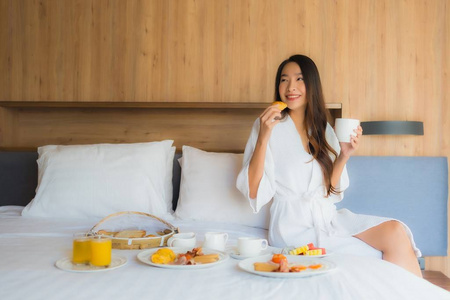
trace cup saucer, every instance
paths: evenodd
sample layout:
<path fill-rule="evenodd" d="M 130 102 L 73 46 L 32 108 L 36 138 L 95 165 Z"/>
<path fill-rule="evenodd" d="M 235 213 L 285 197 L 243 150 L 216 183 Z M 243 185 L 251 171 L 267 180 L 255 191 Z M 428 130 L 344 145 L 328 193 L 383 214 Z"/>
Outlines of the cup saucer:
<path fill-rule="evenodd" d="M 230 256 L 231 257 L 238 260 L 241 260 L 262 255 L 272 254 L 272 249 L 268 249 L 272 247 L 269 247 L 267 249 L 261 250 L 261 252 L 259 254 L 251 256 L 246 256 L 240 255 L 240 254 L 237 247 L 235 247 L 228 249 L 227 252 Z"/>

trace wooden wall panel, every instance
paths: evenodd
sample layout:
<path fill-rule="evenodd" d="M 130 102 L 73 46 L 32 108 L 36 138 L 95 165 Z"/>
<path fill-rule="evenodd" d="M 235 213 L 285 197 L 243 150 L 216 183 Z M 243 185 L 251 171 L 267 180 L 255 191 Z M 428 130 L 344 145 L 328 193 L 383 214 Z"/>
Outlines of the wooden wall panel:
<path fill-rule="evenodd" d="M 399 155 L 450 156 L 449 84 L 450 52 L 450 1 L 444 0 L 146 0 L 0 0 L 0 101 L 61 102 L 227 102 L 248 103 L 271 102 L 273 95 L 273 81 L 276 69 L 281 60 L 295 53 L 303 53 L 314 59 L 320 71 L 327 102 L 341 102 L 343 116 L 358 118 L 364 121 L 383 120 L 412 120 L 424 122 L 425 136 L 365 136 L 358 155 Z M 43 143 L 42 131 L 31 132 L 30 122 L 38 118 L 23 119 L 29 112 L 8 108 L 0 110 L 0 146 L 5 147 Z M 429 264 L 450 274 L 450 261 L 436 259 Z M 78 115 L 81 129 L 98 117 L 90 113 Z M 121 114 L 125 127 L 127 121 L 132 121 L 135 110 L 126 109 Z M 79 131 L 76 139 L 94 141 L 92 131 L 84 135 Z M 61 119 L 72 117 L 74 112 L 59 110 Z"/>
<path fill-rule="evenodd" d="M 155 109 L 139 108 L 29 108 L 25 109 L 8 109 L 7 120 L 15 129 L 5 134 L 6 141 L 14 145 L 14 150 L 32 150 L 41 145 L 58 144 L 68 145 L 73 144 L 118 143 L 135 143 L 173 139 L 178 152 L 184 144 L 209 151 L 242 153 L 250 133 L 251 126 L 260 113 L 260 109 L 229 109 L 223 108 L 213 109 L 189 108 L 183 109 L 159 108 Z"/>
<path fill-rule="evenodd" d="M 197 103 L 188 102 L 176 103 L 154 103 L 150 104 L 138 103 L 128 103 L 114 106 L 110 103 L 89 103 L 89 107 L 72 103 L 69 108 L 66 103 L 39 103 L 38 107 L 30 105 L 30 102 L 20 103 L 16 102 L 0 103 L 6 107 L 0 109 L 0 146 L 0 150 L 19 150 L 34 151 L 38 146 L 54 144 L 135 143 L 169 139 L 173 140 L 178 152 L 181 152 L 182 146 L 187 145 L 200 148 L 207 151 L 243 153 L 253 123 L 267 106 L 267 103 L 228 103 L 222 104 L 201 102 Z M 328 105 L 332 125 L 335 118 L 341 116 L 340 105 Z"/>

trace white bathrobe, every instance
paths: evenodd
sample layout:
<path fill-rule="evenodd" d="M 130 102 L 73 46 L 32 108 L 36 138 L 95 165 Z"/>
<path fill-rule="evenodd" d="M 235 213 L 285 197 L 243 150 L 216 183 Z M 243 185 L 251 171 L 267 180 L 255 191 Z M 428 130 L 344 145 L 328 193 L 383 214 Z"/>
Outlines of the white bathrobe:
<path fill-rule="evenodd" d="M 338 195 L 332 194 L 327 199 L 321 167 L 318 162 L 304 150 L 301 139 L 291 118 L 288 116 L 273 128 L 271 136 L 266 153 L 263 176 L 258 189 L 257 198 L 252 200 L 249 196 L 248 175 L 248 166 L 253 153 L 258 136 L 260 124 L 258 118 L 254 124 L 244 154 L 243 167 L 237 178 L 237 187 L 248 199 L 251 206 L 256 214 L 265 205 L 271 205 L 270 212 L 269 243 L 275 247 L 298 246 L 313 242 L 319 246 L 330 248 L 337 248 L 345 244 L 345 238 L 350 238 L 355 235 L 381 223 L 393 219 L 374 216 L 355 214 L 346 209 L 337 210 L 335 204 L 343 199 L 344 191 L 349 185 L 349 180 L 346 168 L 344 168 L 339 184 L 336 188 L 342 192 Z M 340 149 L 339 143 L 332 128 L 328 123 L 326 131 L 327 142 L 339 153 Z M 411 231 L 403 222 L 417 256 L 421 256 L 420 251 L 416 248 Z M 337 253 L 340 249 L 334 249 Z"/>

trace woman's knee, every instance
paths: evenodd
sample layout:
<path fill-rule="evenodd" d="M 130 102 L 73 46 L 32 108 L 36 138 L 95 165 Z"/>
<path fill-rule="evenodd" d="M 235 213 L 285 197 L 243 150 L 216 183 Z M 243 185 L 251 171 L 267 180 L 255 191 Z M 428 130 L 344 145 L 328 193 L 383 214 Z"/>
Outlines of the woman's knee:
<path fill-rule="evenodd" d="M 398 251 L 402 252 L 408 248 L 411 248 L 409 238 L 404 227 L 400 222 L 393 220 L 384 222 L 361 233 L 354 236 L 360 239 L 367 243 L 373 247 L 383 252 L 391 252 L 393 251 L 398 252 Z"/>
<path fill-rule="evenodd" d="M 399 222 L 394 220 L 392 220 L 384 223 L 383 224 L 384 228 L 383 229 L 383 233 L 392 245 L 401 246 L 401 245 L 408 246 L 409 246 L 409 239 L 406 231 L 404 226 Z"/>
<path fill-rule="evenodd" d="M 384 224 L 389 232 L 396 236 L 406 236 L 406 232 L 404 226 L 399 222 L 395 220 L 391 220 L 384 223 Z"/>

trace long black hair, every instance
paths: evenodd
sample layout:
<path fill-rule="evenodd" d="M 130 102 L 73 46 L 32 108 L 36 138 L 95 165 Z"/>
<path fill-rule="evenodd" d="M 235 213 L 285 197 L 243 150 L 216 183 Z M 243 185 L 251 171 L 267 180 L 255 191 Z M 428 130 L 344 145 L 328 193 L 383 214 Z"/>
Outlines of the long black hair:
<path fill-rule="evenodd" d="M 320 165 L 322 170 L 328 196 L 332 193 L 339 193 L 331 184 L 331 177 L 333 170 L 333 161 L 330 156 L 331 152 L 337 159 L 337 152 L 330 146 L 326 140 L 326 130 L 329 117 L 329 113 L 326 108 L 322 88 L 319 72 L 316 65 L 309 57 L 302 55 L 293 55 L 281 63 L 277 71 L 275 85 L 275 101 L 282 101 L 279 92 L 279 87 L 282 71 L 286 64 L 293 62 L 297 64 L 301 70 L 306 89 L 306 104 L 304 124 L 309 142 L 309 150 L 314 159 L 316 159 Z M 290 109 L 286 108 L 282 113 L 282 117 L 285 117 Z"/>

